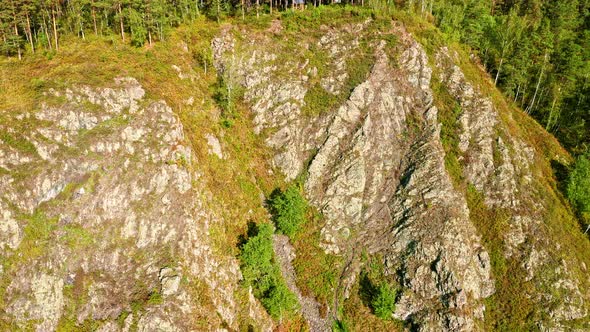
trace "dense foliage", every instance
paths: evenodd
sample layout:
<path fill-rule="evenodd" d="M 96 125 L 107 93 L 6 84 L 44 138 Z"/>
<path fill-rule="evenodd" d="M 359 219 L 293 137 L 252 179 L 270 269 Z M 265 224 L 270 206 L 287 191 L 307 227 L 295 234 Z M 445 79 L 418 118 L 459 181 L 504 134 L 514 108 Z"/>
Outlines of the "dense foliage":
<path fill-rule="evenodd" d="M 296 233 L 301 225 L 305 220 L 305 215 L 307 207 L 306 201 L 301 194 L 300 190 L 295 186 L 289 186 L 284 192 L 278 191 L 274 192 L 269 201 L 269 205 L 271 214 L 279 232 L 291 237 Z"/>
<path fill-rule="evenodd" d="M 581 218 L 590 228 L 590 152 L 588 152 L 578 157 L 573 169 L 570 174 L 567 189 L 567 195 L 581 216 Z"/>
<path fill-rule="evenodd" d="M 590 0 L 432 0 L 430 7 L 439 27 L 449 38 L 465 43 L 474 49 L 496 83 L 506 95 L 558 137 L 565 146 L 575 153 L 581 153 L 590 142 L 590 45 Z"/>
<path fill-rule="evenodd" d="M 253 226 L 249 232 L 250 236 L 242 246 L 240 255 L 241 267 L 245 285 L 252 288 L 254 295 L 261 300 L 264 307 L 274 319 L 280 319 L 294 312 L 297 308 L 298 302 L 295 296 L 287 287 L 284 280 L 281 275 L 279 267 L 274 261 L 273 244 L 272 236 L 273 234 L 273 228 L 271 224 L 267 223 L 263 223 L 257 226 Z"/>
<path fill-rule="evenodd" d="M 378 289 L 376 296 L 372 300 L 371 305 L 375 313 L 375 315 L 384 320 L 391 319 L 392 315 L 395 310 L 395 306 L 397 291 L 392 287 L 386 283 L 382 283 Z"/>

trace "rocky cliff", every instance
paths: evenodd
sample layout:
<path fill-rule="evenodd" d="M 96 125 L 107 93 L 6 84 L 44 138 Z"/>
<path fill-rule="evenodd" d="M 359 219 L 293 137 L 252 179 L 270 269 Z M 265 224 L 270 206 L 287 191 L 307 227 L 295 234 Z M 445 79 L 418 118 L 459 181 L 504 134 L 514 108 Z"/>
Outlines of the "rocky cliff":
<path fill-rule="evenodd" d="M 337 286 L 331 289 L 333 296 L 320 311 L 311 294 L 301 294 L 295 284 L 304 285 L 306 275 L 297 275 L 286 255 L 299 254 L 282 236 L 274 246 L 291 289 L 314 310 L 308 315 L 303 307 L 303 324 L 324 331 L 334 320 L 347 321 L 351 329 L 369 330 L 368 322 L 355 320 L 346 309 L 368 304 L 356 301 L 368 257 L 381 266 L 383 276 L 399 289 L 391 329 L 429 331 L 525 330 L 561 331 L 589 329 L 588 242 L 559 191 L 553 168 L 570 160 L 551 136 L 499 95 L 476 62 L 457 45 L 445 46 L 434 29 L 399 20 L 365 17 L 347 17 L 331 24 L 292 28 L 293 21 L 273 21 L 267 29 L 225 25 L 202 43 L 181 35 L 169 43 L 176 56 L 154 58 L 184 90 L 178 100 L 141 79 L 142 67 L 134 77 L 119 74 L 97 86 L 76 82 L 53 88 L 49 83 L 35 90 L 35 99 L 23 109 L 3 103 L 0 127 L 0 242 L 1 254 L 0 326 L 6 329 L 132 331 L 244 330 L 269 330 L 284 322 L 273 322 L 258 301 L 240 283 L 241 275 L 234 248 L 248 220 L 265 221 L 264 197 L 276 182 L 300 182 L 308 200 L 324 218 L 316 230 L 322 254 L 338 257 Z M 241 92 L 236 126 L 219 125 L 220 114 L 209 91 L 197 82 L 224 78 L 224 89 Z M 212 54 L 212 68 L 194 59 L 203 52 Z"/>

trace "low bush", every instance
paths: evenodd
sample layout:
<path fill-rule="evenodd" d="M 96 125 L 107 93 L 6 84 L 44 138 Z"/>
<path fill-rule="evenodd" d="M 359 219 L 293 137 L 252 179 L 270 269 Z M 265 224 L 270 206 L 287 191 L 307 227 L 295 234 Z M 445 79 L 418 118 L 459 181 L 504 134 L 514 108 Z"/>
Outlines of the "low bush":
<path fill-rule="evenodd" d="M 252 287 L 253 293 L 261 302 L 269 314 L 275 319 L 282 319 L 283 317 L 292 315 L 298 309 L 298 302 L 296 297 L 287 287 L 284 280 L 281 275 L 279 267 L 274 260 L 273 245 L 272 239 L 273 231 L 273 226 L 268 223 L 263 223 L 258 226 L 253 226 L 248 233 L 250 236 L 242 246 L 240 256 L 242 272 L 245 286 Z"/>
<path fill-rule="evenodd" d="M 395 305 L 397 290 L 392 287 L 386 283 L 382 283 L 378 289 L 376 296 L 372 299 L 371 304 L 373 308 L 375 315 L 384 320 L 392 319 L 392 315 L 395 310 Z"/>
<path fill-rule="evenodd" d="M 283 193 L 279 190 L 275 190 L 271 196 L 269 203 L 269 208 L 273 218 L 273 220 L 279 232 L 292 238 L 297 232 L 302 223 L 304 222 L 307 208 L 307 204 L 299 189 L 295 185 L 288 187 Z"/>

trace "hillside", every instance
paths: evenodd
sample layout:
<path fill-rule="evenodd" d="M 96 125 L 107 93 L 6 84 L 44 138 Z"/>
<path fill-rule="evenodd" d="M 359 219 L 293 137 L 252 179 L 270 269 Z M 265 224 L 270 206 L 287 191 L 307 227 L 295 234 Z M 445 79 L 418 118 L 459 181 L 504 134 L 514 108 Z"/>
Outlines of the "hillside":
<path fill-rule="evenodd" d="M 573 160 L 552 135 L 498 91 L 479 61 L 459 43 L 449 42 L 430 22 L 401 12 L 385 15 L 357 7 L 325 8 L 285 13 L 253 20 L 229 19 L 220 24 L 203 18 L 175 29 L 165 40 L 138 49 L 110 36 L 62 39 L 60 51 L 0 61 L 0 330 L 73 331 L 311 330 L 390 331 L 588 331 L 590 243 L 562 191 L 562 170 Z"/>

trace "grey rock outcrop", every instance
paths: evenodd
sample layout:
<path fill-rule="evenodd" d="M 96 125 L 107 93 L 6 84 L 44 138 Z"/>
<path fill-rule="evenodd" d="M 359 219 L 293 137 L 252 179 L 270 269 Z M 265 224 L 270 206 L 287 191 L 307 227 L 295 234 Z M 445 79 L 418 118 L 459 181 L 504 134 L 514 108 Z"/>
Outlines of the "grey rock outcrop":
<path fill-rule="evenodd" d="M 272 323 L 258 302 L 244 303 L 235 300 L 241 276 L 236 258 L 215 254 L 208 236 L 210 225 L 221 222 L 220 218 L 207 208 L 207 188 L 192 179 L 199 176 L 194 155 L 185 138 L 182 124 L 165 102 L 144 99 L 144 90 L 134 78 L 119 78 L 108 88 L 81 86 L 72 87 L 64 92 L 52 90 L 47 93 L 46 100 L 63 100 L 57 106 L 45 104 L 29 116 L 41 122 L 35 131 L 23 134 L 38 150 L 22 158 L 1 157 L 2 164 L 29 170 L 26 175 L 17 178 L 10 173 L 1 175 L 1 212 L 0 241 L 3 259 L 12 263 L 3 273 L 4 280 L 11 280 L 2 294 L 6 308 L 0 312 L 0 319 L 13 322 L 16 327 L 33 326 L 38 331 L 53 331 L 60 324 L 81 324 L 88 320 L 100 321 L 103 331 L 121 331 L 117 318 L 126 316 L 124 327 L 135 323 L 140 331 L 194 331 L 204 318 L 210 328 L 224 326 L 236 329 L 243 319 L 239 315 L 243 306 L 248 307 L 252 319 L 263 331 L 272 328 Z M 1 156 L 12 156 L 10 147 L 0 145 Z M 13 202 L 11 207 L 3 201 Z"/>
<path fill-rule="evenodd" d="M 427 55 L 419 44 L 406 34 L 404 44 L 400 46 L 399 67 L 392 67 L 383 41 L 374 47 L 375 63 L 366 80 L 354 89 L 347 100 L 336 111 L 323 113 L 317 117 L 305 117 L 301 113 L 306 87 L 304 78 L 283 81 L 269 78 L 274 76 L 271 72 L 285 70 L 277 64 L 269 68 L 270 74 L 258 77 L 257 70 L 266 59 L 273 59 L 271 54 L 261 58 L 257 53 L 241 62 L 248 99 L 252 101 L 258 133 L 270 128 L 267 144 L 276 149 L 275 163 L 291 180 L 303 171 L 306 160 L 310 159 L 305 185 L 307 195 L 326 217 L 327 222 L 321 233 L 321 245 L 328 253 L 344 255 L 354 246 L 385 253 L 389 273 L 398 274 L 405 291 L 396 312 L 397 318 L 419 322 L 424 330 L 472 330 L 483 317 L 484 307 L 482 300 L 494 292 L 489 259 L 470 220 L 465 199 L 455 191 L 444 166 L 444 151 L 440 142 L 436 108 L 432 106 L 432 93 L 429 88 L 431 73 Z M 306 64 L 288 63 L 289 67 L 304 68 Z M 335 39 L 329 29 L 324 41 Z M 235 59 L 235 54 L 224 57 Z M 346 47 L 356 47 L 353 42 Z"/>

